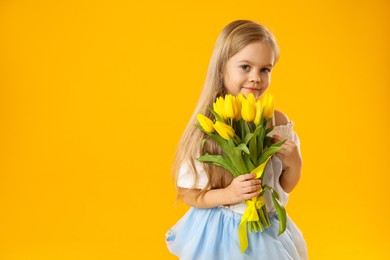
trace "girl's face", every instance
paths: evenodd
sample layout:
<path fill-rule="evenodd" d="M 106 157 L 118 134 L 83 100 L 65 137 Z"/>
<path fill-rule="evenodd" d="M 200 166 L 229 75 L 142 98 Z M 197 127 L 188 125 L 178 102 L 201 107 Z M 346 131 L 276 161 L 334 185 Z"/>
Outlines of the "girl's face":
<path fill-rule="evenodd" d="M 237 95 L 241 93 L 247 96 L 250 92 L 258 99 L 267 89 L 270 83 L 271 75 L 271 71 L 273 67 L 274 57 L 275 56 L 274 51 L 268 44 L 258 41 L 250 43 L 228 60 L 224 70 L 223 76 L 224 84 L 230 94 Z"/>

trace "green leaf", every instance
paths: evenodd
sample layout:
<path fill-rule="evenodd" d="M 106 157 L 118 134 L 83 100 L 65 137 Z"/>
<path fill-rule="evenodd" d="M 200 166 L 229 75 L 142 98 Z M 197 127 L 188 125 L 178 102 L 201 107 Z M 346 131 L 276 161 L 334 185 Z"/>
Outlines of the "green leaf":
<path fill-rule="evenodd" d="M 248 172 L 252 172 L 256 167 L 255 166 L 251 160 L 248 155 L 244 154 L 243 157 L 243 159 L 247 169 L 248 169 Z"/>
<path fill-rule="evenodd" d="M 250 141 L 249 144 L 250 157 L 251 161 L 255 164 L 257 163 L 257 156 L 258 152 L 257 145 L 257 135 L 255 134 L 253 134 L 253 136 Z"/>
<path fill-rule="evenodd" d="M 263 188 L 264 190 L 268 190 L 269 191 L 275 196 L 277 200 L 279 200 L 279 196 L 277 192 L 273 190 L 273 188 L 267 185 L 264 185 Z"/>
<path fill-rule="evenodd" d="M 248 144 L 248 143 L 251 139 L 253 135 L 253 133 L 247 133 L 244 139 L 244 142 L 247 146 Z"/>
<path fill-rule="evenodd" d="M 240 128 L 238 128 L 240 132 L 241 138 L 243 140 L 245 136 L 244 125 L 244 121 L 242 118 L 237 122 L 239 127 Z"/>
<path fill-rule="evenodd" d="M 241 150 L 235 150 L 235 146 L 232 140 L 228 140 L 229 148 L 232 152 L 230 156 L 229 157 L 233 164 L 240 173 L 241 174 L 248 173 L 241 154 Z"/>
<path fill-rule="evenodd" d="M 268 228 L 270 226 L 270 222 L 268 213 L 266 209 L 266 208 L 265 204 L 261 209 L 263 212 L 266 218 L 267 226 Z"/>
<path fill-rule="evenodd" d="M 273 138 L 269 136 L 265 136 L 264 139 L 263 148 L 269 147 L 272 143 Z"/>
<path fill-rule="evenodd" d="M 225 122 L 219 114 L 215 112 L 212 108 L 208 108 L 208 109 L 215 117 L 218 121 L 225 123 Z"/>
<path fill-rule="evenodd" d="M 258 155 L 262 153 L 263 152 L 263 148 L 264 136 L 265 128 L 261 126 L 260 128 L 259 126 L 259 132 L 257 136 L 257 147 L 259 148 L 257 148 L 259 152 L 258 151 Z"/>
<path fill-rule="evenodd" d="M 284 139 L 283 141 L 276 143 L 270 146 L 266 151 L 262 153 L 258 159 L 258 163 L 259 165 L 265 161 L 270 155 L 272 155 L 280 150 L 281 150 L 281 146 L 285 141 Z"/>
<path fill-rule="evenodd" d="M 211 155 L 207 153 L 206 154 L 196 159 L 200 162 L 212 163 L 213 164 L 224 168 L 230 172 L 233 176 L 237 177 L 239 174 L 239 173 L 232 163 L 230 159 L 227 157 L 219 155 Z"/>
<path fill-rule="evenodd" d="M 260 120 L 259 125 L 264 126 L 263 124 L 264 122 L 264 109 L 262 109 Z"/>
<path fill-rule="evenodd" d="M 286 229 L 287 216 L 285 208 L 280 204 L 279 200 L 279 196 L 277 192 L 273 190 L 273 188 L 267 185 L 264 185 L 263 188 L 265 192 L 266 190 L 270 191 L 272 196 L 271 196 L 278 216 L 279 222 L 279 231 L 278 235 L 282 234 Z"/>
<path fill-rule="evenodd" d="M 259 150 L 257 143 L 258 139 L 258 136 L 261 132 L 263 128 L 260 124 L 255 130 L 251 136 L 251 138 L 249 141 L 249 145 L 250 157 L 253 163 L 253 164 L 257 164 L 257 159 L 259 151 L 261 153 L 262 150 Z"/>
<path fill-rule="evenodd" d="M 260 222 L 263 224 L 261 225 L 265 227 L 263 228 L 268 228 L 269 226 L 267 220 L 266 215 L 268 215 L 268 213 L 263 213 L 265 212 L 261 209 L 265 207 L 266 206 L 264 206 L 259 210 L 257 210 L 259 216 Z"/>
<path fill-rule="evenodd" d="M 242 143 L 241 139 L 236 133 L 233 139 L 237 145 L 241 143 Z"/>
<path fill-rule="evenodd" d="M 240 144 L 233 149 L 238 150 L 239 150 L 247 154 L 250 154 L 248 147 L 243 143 Z"/>
<path fill-rule="evenodd" d="M 244 126 L 246 134 L 247 133 L 251 133 L 250 126 L 249 128 L 249 123 L 245 121 L 244 122 Z"/>
<path fill-rule="evenodd" d="M 271 147 L 274 146 L 278 146 L 279 147 L 287 141 L 287 138 L 279 142 L 272 144 Z"/>
<path fill-rule="evenodd" d="M 224 139 L 220 136 L 217 134 L 209 134 L 210 138 L 211 138 L 217 142 L 217 143 L 221 148 L 226 155 L 231 156 L 232 152 L 228 144 L 228 141 Z"/>
<path fill-rule="evenodd" d="M 202 128 L 200 124 L 194 124 L 195 127 L 199 129 L 203 132 L 207 134 L 210 134 L 208 133 Z"/>
<path fill-rule="evenodd" d="M 286 229 L 287 216 L 285 208 L 280 204 L 278 199 L 275 197 L 279 197 L 277 193 L 273 190 L 272 191 L 272 199 L 278 216 L 279 222 L 279 230 L 278 235 L 281 235 Z"/>

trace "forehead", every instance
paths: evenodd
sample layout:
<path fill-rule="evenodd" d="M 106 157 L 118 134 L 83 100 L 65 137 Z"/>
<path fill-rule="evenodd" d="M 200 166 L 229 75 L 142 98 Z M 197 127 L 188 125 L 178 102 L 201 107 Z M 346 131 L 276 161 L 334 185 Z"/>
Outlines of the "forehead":
<path fill-rule="evenodd" d="M 275 55 L 274 50 L 269 44 L 261 42 L 254 42 L 247 45 L 243 48 L 237 53 L 229 59 L 231 62 L 238 63 L 242 61 L 245 61 L 254 64 L 264 65 L 267 64 L 272 64 L 273 66 Z"/>

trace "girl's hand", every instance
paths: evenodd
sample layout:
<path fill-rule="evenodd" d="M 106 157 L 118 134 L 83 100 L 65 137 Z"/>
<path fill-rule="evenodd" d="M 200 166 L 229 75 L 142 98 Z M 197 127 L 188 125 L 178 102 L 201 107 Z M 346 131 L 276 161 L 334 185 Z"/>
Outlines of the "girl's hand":
<path fill-rule="evenodd" d="M 275 154 L 282 162 L 283 168 L 283 170 L 287 168 L 300 168 L 302 165 L 302 160 L 300 152 L 298 147 L 296 143 L 290 139 L 287 139 L 285 143 L 281 146 L 281 150 Z M 280 136 L 275 134 L 274 136 L 273 134 L 274 142 L 275 143 L 281 141 L 285 139 Z"/>
<path fill-rule="evenodd" d="M 228 204 L 233 204 L 238 203 L 245 200 L 250 199 L 259 195 L 260 193 L 261 185 L 261 181 L 260 179 L 256 179 L 256 174 L 255 174 L 249 173 L 251 174 L 246 174 L 235 177 L 229 186 L 225 188 L 226 194 L 230 203 Z"/>

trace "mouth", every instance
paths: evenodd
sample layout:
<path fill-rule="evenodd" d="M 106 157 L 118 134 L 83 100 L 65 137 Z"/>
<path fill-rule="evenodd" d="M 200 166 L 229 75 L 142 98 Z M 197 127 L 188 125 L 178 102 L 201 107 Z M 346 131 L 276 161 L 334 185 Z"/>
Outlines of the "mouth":
<path fill-rule="evenodd" d="M 255 92 L 253 91 L 260 91 L 260 89 L 251 87 L 243 87 L 243 89 L 247 89 L 247 90 Z"/>

